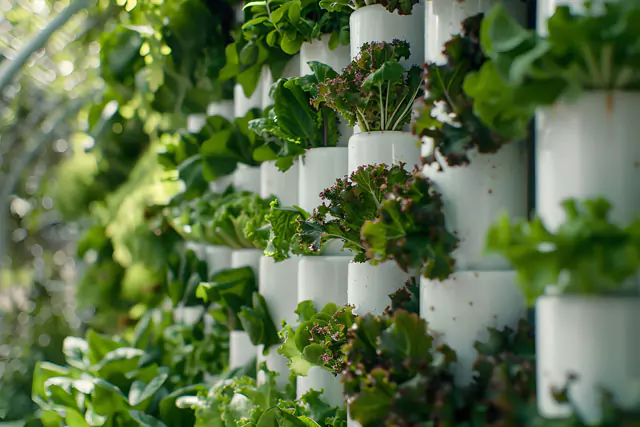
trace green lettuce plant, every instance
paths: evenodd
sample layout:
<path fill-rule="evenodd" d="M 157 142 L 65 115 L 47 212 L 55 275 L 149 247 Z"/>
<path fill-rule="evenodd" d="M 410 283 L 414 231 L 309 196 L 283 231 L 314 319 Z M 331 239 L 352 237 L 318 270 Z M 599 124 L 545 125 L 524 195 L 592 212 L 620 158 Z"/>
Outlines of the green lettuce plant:
<path fill-rule="evenodd" d="M 296 312 L 298 316 L 298 325 L 295 329 L 290 325 L 286 325 L 279 333 L 283 343 L 277 351 L 289 360 L 288 365 L 293 375 L 307 375 L 309 369 L 315 366 L 320 366 L 337 376 L 342 373 L 346 365 L 342 349 L 343 345 L 346 344 L 347 330 L 352 327 L 355 321 L 352 306 L 339 307 L 332 303 L 327 304 L 321 311 L 317 311 L 312 301 L 308 300 L 299 303 Z"/>
<path fill-rule="evenodd" d="M 433 190 L 430 180 L 416 170 L 413 174 L 405 176 L 405 180 L 386 187 L 385 197 L 379 204 L 377 218 L 373 220 L 367 218 L 361 229 L 361 237 L 366 253 L 367 258 L 373 265 L 388 260 L 393 260 L 405 271 L 414 268 L 423 268 L 424 277 L 446 279 L 453 271 L 456 262 L 452 255 L 458 244 L 458 238 L 447 230 L 443 210 L 444 206 L 440 195 Z"/>
<path fill-rule="evenodd" d="M 483 14 L 479 14 L 462 21 L 462 33 L 455 36 L 444 45 L 444 53 L 448 61 L 444 64 L 430 62 L 425 65 L 424 87 L 426 95 L 423 108 L 418 109 L 418 116 L 413 123 L 413 132 L 421 137 L 428 137 L 433 143 L 433 152 L 422 161 L 430 165 L 437 162 L 436 154 L 441 155 L 449 166 L 467 165 L 470 161 L 468 154 L 472 149 L 484 154 L 497 152 L 503 145 L 509 142 L 487 126 L 474 114 L 474 101 L 463 91 L 463 83 L 468 75 L 479 70 L 488 60 L 484 54 L 480 45 L 480 27 L 483 20 Z"/>
<path fill-rule="evenodd" d="M 249 2 L 245 7 L 244 12 L 245 23 L 241 28 L 234 32 L 234 41 L 226 46 L 225 51 L 226 62 L 219 74 L 218 80 L 223 81 L 233 79 L 242 86 L 245 96 L 250 97 L 255 91 L 260 80 L 263 67 L 268 67 L 274 79 L 280 78 L 287 63 L 293 57 L 283 51 L 276 41 L 276 35 L 273 31 L 274 27 L 266 16 L 261 15 L 262 11 L 259 7 L 255 12 Z"/>
<path fill-rule="evenodd" d="M 261 1 L 253 1 L 245 5 L 245 10 L 249 10 L 253 18 L 242 26 L 243 31 L 255 26 L 263 26 L 270 29 L 266 35 L 267 46 L 278 47 L 287 54 L 294 55 L 298 53 L 303 43 L 319 39 L 325 34 L 330 34 L 329 43 L 329 48 L 333 50 L 340 44 L 349 45 L 349 16 L 352 10 L 344 9 L 329 12 L 321 9 L 319 0 L 265 0 Z"/>
<path fill-rule="evenodd" d="M 253 120 L 248 124 L 251 129 L 267 142 L 256 150 L 255 155 L 259 160 L 276 160 L 276 166 L 283 172 L 289 169 L 296 158 L 304 154 L 307 149 L 321 147 L 335 147 L 339 137 L 338 125 L 339 121 L 336 112 L 325 106 L 314 107 L 310 102 L 318 93 L 318 84 L 328 78 L 333 78 L 338 75 L 331 67 L 314 61 L 310 63 L 312 74 L 300 77 L 288 79 L 281 79 L 274 84 L 271 90 L 271 96 L 275 102 L 265 117 Z"/>
<path fill-rule="evenodd" d="M 350 13 L 352 11 L 364 7 L 372 5 L 380 5 L 386 8 L 390 12 L 396 12 L 401 15 L 407 15 L 411 14 L 414 5 L 418 4 L 420 0 L 320 0 L 320 6 L 329 11 L 341 11 Z"/>
<path fill-rule="evenodd" d="M 323 202 L 306 221 L 300 222 L 299 241 L 301 246 L 317 252 L 329 241 L 337 239 L 343 242 L 343 248 L 354 251 L 354 262 L 370 261 L 375 264 L 391 258 L 405 271 L 425 266 L 425 276 L 439 278 L 448 277 L 455 263 L 450 253 L 456 248 L 457 239 L 446 230 L 440 197 L 431 187 L 429 181 L 424 176 L 407 172 L 402 165 L 372 165 L 361 167 L 323 192 L 321 196 Z"/>
<path fill-rule="evenodd" d="M 302 243 L 302 223 L 310 218 L 310 214 L 298 207 L 280 207 L 278 201 L 271 202 L 271 209 L 269 213 L 265 218 L 267 225 L 264 230 L 269 232 L 269 236 L 264 253 L 267 256 L 271 257 L 277 262 L 287 259 L 292 255 L 303 255 L 308 256 L 318 254 Z"/>
<path fill-rule="evenodd" d="M 608 216 L 611 206 L 605 199 L 599 198 L 578 203 L 571 198 L 563 202 L 566 219 L 555 232 L 550 231 L 538 217 L 529 222 L 522 221 L 512 224 L 507 216 L 503 216 L 489 229 L 487 237 L 487 251 L 501 253 L 513 266 L 517 272 L 520 284 L 529 304 L 533 304 L 536 298 L 544 293 L 548 286 L 555 285 L 556 291 L 565 294 L 581 294 L 602 295 L 628 292 L 635 293 L 635 283 L 629 283 L 637 274 L 640 264 L 640 220 L 635 220 L 624 228 L 609 221 Z"/>
<path fill-rule="evenodd" d="M 497 4 L 485 17 L 481 31 L 481 44 L 484 52 L 492 60 L 485 63 L 480 70 L 469 75 L 464 82 L 464 92 L 473 98 L 474 112 L 489 126 L 507 138 L 521 138 L 527 135 L 527 127 L 537 108 L 577 99 L 584 91 L 635 91 L 640 89 L 640 73 L 638 65 L 640 58 L 640 30 L 636 24 L 640 11 L 640 4 L 633 0 L 624 0 L 606 4 L 602 14 L 588 6 L 584 14 L 578 14 L 567 6 L 560 6 L 548 21 L 548 37 L 542 37 L 520 26 L 508 13 L 502 4 Z"/>
<path fill-rule="evenodd" d="M 401 130 L 410 121 L 412 108 L 415 100 L 421 93 L 421 71 L 419 67 L 414 66 L 407 70 L 399 61 L 410 57 L 409 44 L 405 41 L 395 40 L 391 42 L 378 42 L 366 43 L 362 46 L 358 55 L 337 77 L 327 79 L 318 85 L 318 93 L 313 102 L 315 106 L 325 105 L 334 110 L 347 120 L 350 126 L 358 124 L 364 132 Z"/>

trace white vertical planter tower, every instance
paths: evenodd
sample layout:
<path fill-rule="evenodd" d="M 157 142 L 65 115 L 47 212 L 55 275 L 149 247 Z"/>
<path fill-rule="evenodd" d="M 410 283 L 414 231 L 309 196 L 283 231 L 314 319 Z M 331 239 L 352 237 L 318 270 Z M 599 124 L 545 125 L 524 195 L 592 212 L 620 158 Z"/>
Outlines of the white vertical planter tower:
<path fill-rule="evenodd" d="M 349 46 L 338 45 L 334 50 L 329 49 L 329 34 L 325 34 L 318 40 L 314 40 L 310 43 L 304 43 L 301 48 L 299 65 L 301 75 L 311 74 L 311 70 L 307 63 L 311 61 L 317 61 L 325 64 L 329 66 L 339 73 L 351 62 Z M 341 135 L 337 146 L 346 147 L 350 136 L 353 132 L 345 120 L 342 119 L 338 128 Z"/>
<path fill-rule="evenodd" d="M 297 204 L 298 196 L 299 172 L 299 165 L 297 160 L 290 169 L 283 173 L 276 166 L 274 161 L 268 161 L 261 164 L 260 169 L 261 174 L 260 183 L 261 187 L 260 192 L 261 197 L 266 198 L 273 195 L 277 197 L 282 207 L 289 207 Z"/>
<path fill-rule="evenodd" d="M 538 299 L 536 306 L 537 321 L 536 340 L 537 362 L 537 382 L 539 406 L 542 415 L 551 418 L 571 415 L 571 409 L 568 405 L 556 403 L 551 394 L 551 388 L 564 388 L 571 373 L 578 377 L 569 389 L 569 398 L 580 414 L 589 425 L 598 423 L 602 417 L 600 389 L 611 391 L 617 404 L 626 409 L 636 409 L 640 401 L 640 329 L 640 298 L 615 298 L 580 296 L 546 296 Z"/>
<path fill-rule="evenodd" d="M 429 327 L 440 334 L 439 339 L 457 351 L 458 361 L 455 368 L 456 383 L 467 385 L 472 380 L 472 369 L 477 353 L 473 346 L 476 340 L 485 341 L 488 337 L 487 327 L 516 327 L 517 323 L 526 313 L 524 298 L 515 283 L 515 274 L 505 260 L 498 256 L 488 256 L 484 253 L 487 230 L 501 214 L 507 213 L 512 217 L 527 218 L 527 180 L 528 154 L 524 143 L 509 143 L 494 154 L 469 153 L 470 165 L 449 167 L 443 157 L 436 153 L 443 170 L 427 164 L 422 170 L 442 195 L 447 228 L 461 240 L 454 255 L 456 259 L 456 271 L 449 279 L 442 281 L 421 278 L 421 316 L 427 320 Z M 479 13 L 486 12 L 498 1 L 492 0 L 467 0 L 459 2 L 432 0 L 426 13 L 427 43 L 426 60 L 438 63 L 447 62 L 442 52 L 445 42 L 462 31 L 462 20 Z M 518 0 L 501 1 L 522 24 L 526 21 L 526 4 Z M 433 151 L 433 141 L 425 137 L 425 152 Z"/>
<path fill-rule="evenodd" d="M 239 163 L 236 170 L 233 174 L 232 181 L 234 187 L 236 191 L 247 191 L 259 194 L 261 190 L 261 184 L 260 180 L 261 176 L 261 168 L 258 166 L 250 166 Z"/>
<path fill-rule="evenodd" d="M 252 344 L 248 334 L 244 331 L 231 331 L 230 336 L 230 359 L 229 364 L 230 368 L 244 366 L 256 357 L 256 347 Z M 252 268 L 257 278 L 259 277 L 261 251 L 257 249 L 241 249 L 239 250 L 233 250 L 231 254 L 231 268 L 238 268 L 247 266 Z"/>
<path fill-rule="evenodd" d="M 606 93 L 597 91 L 584 94 L 578 102 L 567 105 L 563 103 L 538 112 L 537 121 L 536 166 L 537 213 L 551 229 L 556 229 L 565 219 L 559 203 L 566 198 L 582 199 L 604 197 L 612 203 L 611 220 L 624 226 L 640 213 L 640 196 L 632 183 L 640 178 L 640 150 L 636 138 L 640 124 L 632 112 L 640 106 L 640 95 L 636 93 L 618 92 Z M 602 388 L 612 392 L 617 405 L 628 407 L 640 404 L 640 372 L 638 336 L 637 329 L 640 306 L 637 298 L 618 298 L 571 296 L 544 296 L 537 301 L 538 407 L 541 413 L 549 417 L 564 417 L 569 410 L 566 406 L 557 404 L 551 396 L 550 387 L 564 385 L 568 371 L 577 374 L 578 378 L 570 389 L 570 397 L 578 412 L 591 424 L 601 421 L 600 393 Z"/>
<path fill-rule="evenodd" d="M 425 24 L 424 19 L 425 7 L 424 2 L 414 5 L 410 15 L 401 15 L 396 12 L 392 13 L 380 5 L 370 5 L 355 10 L 350 17 L 350 49 L 352 59 L 356 56 L 364 43 L 375 41 L 380 42 L 390 42 L 396 39 L 407 41 L 410 45 L 411 57 L 401 63 L 406 66 L 421 65 L 425 62 L 424 52 L 425 32 Z"/>
<path fill-rule="evenodd" d="M 446 63 L 446 58 L 443 54 L 444 44 L 461 31 L 461 23 L 467 18 L 480 13 L 485 13 L 497 3 L 502 3 L 512 16 L 518 20 L 522 25 L 526 25 L 526 2 L 519 0 L 464 0 L 460 1 L 432 0 L 427 3 L 425 18 L 425 34 L 426 60 L 438 63 Z"/>
<path fill-rule="evenodd" d="M 300 257 L 298 272 L 298 302 L 309 300 L 313 301 L 315 307 L 319 311 L 327 304 L 332 302 L 339 306 L 347 303 L 347 286 L 349 257 L 341 256 L 319 256 L 315 257 Z M 313 367 L 306 376 L 299 376 L 297 380 L 297 396 L 300 397 L 311 389 L 324 391 L 323 397 L 328 404 L 338 406 L 343 406 L 344 402 L 342 386 L 340 382 L 340 377 L 336 377 L 328 371 L 319 367 Z"/>

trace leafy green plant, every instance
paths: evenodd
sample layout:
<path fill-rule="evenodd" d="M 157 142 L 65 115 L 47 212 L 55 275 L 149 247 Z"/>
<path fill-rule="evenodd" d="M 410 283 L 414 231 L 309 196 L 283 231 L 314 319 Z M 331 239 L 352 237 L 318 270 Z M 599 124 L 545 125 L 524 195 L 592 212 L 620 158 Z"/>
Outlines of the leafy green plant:
<path fill-rule="evenodd" d="M 484 52 L 491 60 L 483 65 L 480 70 L 467 76 L 463 89 L 473 100 L 475 113 L 489 126 L 507 138 L 521 138 L 526 136 L 528 124 L 537 108 L 565 101 L 574 101 L 583 91 L 606 90 L 634 91 L 640 89 L 640 74 L 638 70 L 640 29 L 634 24 L 640 15 L 640 6 L 633 0 L 607 3 L 602 14 L 587 6 L 584 16 L 576 13 L 569 6 L 560 6 L 547 22 L 549 36 L 544 38 L 522 27 L 508 14 L 503 5 L 497 4 L 485 17 L 481 31 L 481 44 Z"/>
<path fill-rule="evenodd" d="M 350 12 L 359 8 L 372 5 L 380 5 L 386 8 L 390 12 L 397 11 L 398 14 L 403 15 L 407 15 L 411 14 L 414 5 L 418 4 L 420 0 L 320 0 L 320 6 L 329 11 L 343 11 Z"/>
<path fill-rule="evenodd" d="M 604 199 L 599 198 L 578 203 L 571 198 L 563 202 L 566 219 L 555 232 L 550 232 L 539 218 L 527 222 L 523 221 L 512 224 L 507 216 L 503 216 L 489 229 L 487 237 L 487 251 L 501 253 L 517 270 L 520 284 L 529 304 L 533 304 L 536 298 L 544 293 L 547 286 L 554 285 L 558 292 L 565 294 L 614 294 L 634 291 L 635 285 L 626 281 L 635 277 L 640 266 L 640 219 L 624 227 L 611 223 L 607 218 L 612 205 Z"/>
<path fill-rule="evenodd" d="M 206 387 L 200 383 L 207 368 L 221 369 L 226 363 L 224 346 L 216 339 L 208 344 L 198 344 L 206 341 L 201 324 L 191 327 L 183 325 L 172 325 L 170 312 L 165 312 L 160 323 L 155 323 L 150 313 L 138 324 L 130 341 L 119 338 L 112 339 L 89 330 L 84 339 L 73 337 L 66 338 L 63 347 L 67 365 L 61 366 L 46 362 L 39 363 L 34 374 L 33 399 L 41 408 L 40 420 L 46 426 L 87 426 L 95 423 L 116 426 L 193 426 L 196 418 L 187 410 L 176 407 L 175 402 L 179 397 L 204 391 Z"/>
<path fill-rule="evenodd" d="M 286 54 L 296 55 L 304 42 L 311 42 L 315 39 L 320 39 L 323 34 L 330 34 L 329 43 L 330 49 L 334 49 L 340 44 L 349 45 L 349 17 L 351 10 L 345 9 L 329 12 L 320 8 L 320 2 L 316 0 L 295 0 L 289 1 L 275 0 L 251 1 L 244 7 L 250 11 L 253 18 L 242 26 L 243 31 L 258 25 L 269 27 L 270 31 L 266 34 L 266 42 L 271 47 L 280 47 Z"/>
<path fill-rule="evenodd" d="M 444 45 L 444 52 L 448 63 L 442 64 L 430 62 L 425 65 L 424 89 L 427 94 L 423 108 L 419 109 L 419 114 L 413 123 L 413 132 L 421 137 L 428 137 L 433 143 L 433 152 L 423 160 L 427 165 L 438 162 L 436 154 L 440 154 L 449 166 L 467 165 L 470 161 L 468 154 L 472 150 L 476 150 L 480 153 L 495 153 L 510 140 L 501 137 L 482 122 L 473 112 L 473 102 L 463 89 L 464 80 L 470 73 L 478 71 L 487 60 L 480 45 L 480 28 L 484 14 L 479 14 L 468 18 L 462 24 L 462 33 L 455 36 Z"/>
<path fill-rule="evenodd" d="M 397 311 L 402 310 L 412 314 L 419 314 L 420 310 L 420 297 L 419 299 L 420 288 L 419 281 L 414 277 L 412 277 L 405 282 L 405 286 L 401 288 L 389 295 L 391 301 L 391 305 L 385 309 L 385 314 L 390 316 Z"/>
<path fill-rule="evenodd" d="M 274 79 L 280 78 L 288 61 L 292 59 L 290 55 L 284 52 L 276 41 L 276 35 L 273 26 L 266 16 L 260 15 L 262 10 L 253 11 L 248 3 L 244 10 L 245 23 L 242 28 L 235 32 L 233 42 L 227 45 L 225 51 L 226 63 L 219 75 L 219 80 L 224 81 L 233 79 L 242 86 L 245 96 L 249 97 L 255 92 L 262 73 L 263 67 L 268 67 Z"/>
<path fill-rule="evenodd" d="M 458 239 L 446 229 L 446 223 L 443 211 L 443 203 L 440 195 L 433 190 L 430 180 L 416 170 L 412 175 L 407 176 L 405 180 L 386 187 L 385 198 L 380 202 L 378 215 L 375 220 L 367 219 L 361 229 L 362 242 L 366 250 L 366 256 L 372 264 L 393 260 L 405 271 L 414 268 L 424 268 L 423 273 L 425 277 L 441 279 L 447 278 L 453 271 L 456 262 L 451 253 L 457 248 Z"/>
<path fill-rule="evenodd" d="M 283 343 L 277 351 L 289 360 L 288 365 L 293 375 L 306 375 L 311 367 L 318 366 L 325 368 L 334 375 L 339 375 L 346 366 L 342 350 L 343 345 L 346 344 L 347 331 L 355 322 L 352 306 L 339 307 L 332 303 L 327 304 L 321 311 L 317 311 L 311 300 L 300 302 L 296 310 L 299 326 L 295 329 L 290 325 L 285 325 L 280 333 Z"/>
<path fill-rule="evenodd" d="M 274 103 L 266 117 L 250 121 L 249 127 L 267 142 L 256 150 L 255 156 L 261 160 L 276 160 L 276 166 L 283 172 L 289 169 L 297 157 L 304 154 L 307 149 L 319 147 L 331 147 L 336 146 L 339 136 L 338 125 L 339 121 L 336 112 L 326 106 L 314 107 L 310 102 L 318 93 L 318 84 L 328 78 L 335 78 L 336 72 L 328 66 L 317 62 L 310 63 L 313 74 L 289 79 L 281 79 L 274 84 L 271 93 Z"/>
<path fill-rule="evenodd" d="M 407 70 L 398 62 L 402 59 L 410 58 L 409 44 L 405 41 L 395 40 L 391 42 L 378 42 L 366 43 L 362 46 L 358 55 L 337 77 L 327 79 L 319 84 L 318 93 L 313 102 L 316 108 L 324 104 L 337 112 L 349 122 L 350 126 L 358 124 L 363 131 L 392 131 L 399 130 L 410 121 L 412 107 L 415 100 L 421 93 L 421 70 L 415 66 Z"/>
<path fill-rule="evenodd" d="M 267 225 L 264 229 L 269 231 L 269 238 L 264 253 L 267 256 L 271 257 L 277 262 L 287 259 L 292 255 L 303 255 L 308 256 L 317 254 L 302 244 L 302 234 L 301 224 L 309 218 L 310 214 L 298 207 L 280 207 L 277 201 L 271 202 L 271 209 L 269 213 L 265 218 Z"/>
<path fill-rule="evenodd" d="M 343 247 L 354 252 L 356 262 L 370 261 L 376 263 L 392 258 L 402 269 L 421 268 L 426 263 L 425 274 L 430 277 L 448 277 L 455 262 L 450 254 L 456 246 L 457 240 L 446 230 L 441 210 L 442 204 L 438 194 L 433 192 L 427 179 L 419 174 L 411 174 L 403 169 L 403 165 L 371 165 L 361 167 L 320 194 L 323 202 L 306 221 L 300 223 L 299 239 L 300 245 L 317 252 L 330 240 L 338 239 L 343 242 Z"/>

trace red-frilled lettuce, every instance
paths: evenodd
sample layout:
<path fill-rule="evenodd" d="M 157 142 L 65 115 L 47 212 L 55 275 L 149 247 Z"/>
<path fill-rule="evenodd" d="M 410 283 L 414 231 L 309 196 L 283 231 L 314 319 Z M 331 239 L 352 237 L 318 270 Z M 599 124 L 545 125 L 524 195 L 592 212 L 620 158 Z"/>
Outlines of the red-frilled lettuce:
<path fill-rule="evenodd" d="M 335 146 L 340 135 L 338 129 L 339 120 L 335 111 L 325 106 L 314 107 L 310 102 L 317 94 L 317 87 L 320 82 L 337 75 L 335 71 L 328 66 L 317 62 L 310 63 L 313 74 L 289 79 L 281 79 L 272 86 L 271 93 L 274 103 L 265 117 L 252 120 L 249 125 L 250 129 L 267 142 L 255 151 L 255 157 L 260 160 L 276 160 L 276 166 L 282 171 L 286 171 L 292 166 L 295 159 L 304 154 L 307 149 L 319 147 L 331 147 Z"/>
<path fill-rule="evenodd" d="M 315 107 L 325 105 L 337 112 L 349 122 L 350 126 L 358 124 L 363 131 L 389 131 L 400 130 L 410 121 L 412 108 L 415 100 L 421 93 L 421 69 L 414 66 L 407 70 L 399 61 L 410 57 L 409 44 L 405 41 L 395 40 L 391 42 L 379 42 L 365 43 L 356 58 L 336 77 L 327 79 L 318 85 L 318 93 L 314 100 Z"/>
<path fill-rule="evenodd" d="M 444 50 L 447 60 L 446 65 L 430 62 L 425 65 L 424 90 L 428 95 L 424 103 L 424 108 L 418 109 L 419 114 L 413 124 L 413 132 L 422 137 L 429 137 L 433 143 L 433 152 L 422 161 L 428 164 L 437 162 L 436 153 L 440 154 L 449 166 L 458 166 L 468 164 L 470 160 L 468 156 L 469 151 L 476 150 L 480 153 L 494 153 L 510 140 L 501 137 L 481 121 L 474 113 L 472 100 L 463 90 L 464 79 L 471 73 L 478 71 L 487 60 L 480 46 L 480 29 L 483 13 L 466 19 L 462 24 L 462 33 L 454 37 L 445 44 Z"/>
<path fill-rule="evenodd" d="M 429 278 L 446 279 L 453 271 L 455 263 L 452 253 L 458 245 L 458 239 L 446 229 L 446 223 L 443 211 L 443 203 L 440 195 L 434 191 L 429 180 L 416 170 L 412 175 L 408 175 L 405 180 L 386 187 L 384 199 L 380 203 L 377 218 L 373 220 L 368 219 L 361 228 L 361 235 L 367 258 L 374 264 L 388 260 L 394 260 L 405 272 L 412 268 L 423 268 L 423 275 Z"/>

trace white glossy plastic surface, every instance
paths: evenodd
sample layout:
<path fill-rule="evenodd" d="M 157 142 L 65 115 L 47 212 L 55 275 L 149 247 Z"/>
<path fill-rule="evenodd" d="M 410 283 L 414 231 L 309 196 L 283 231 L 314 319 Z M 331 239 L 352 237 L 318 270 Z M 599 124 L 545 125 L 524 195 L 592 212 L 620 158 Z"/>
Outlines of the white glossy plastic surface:
<path fill-rule="evenodd" d="M 449 167 L 442 156 L 436 155 L 443 169 L 439 170 L 437 165 L 425 165 L 422 172 L 434 182 L 437 191 L 442 195 L 447 228 L 461 240 L 455 254 L 457 270 L 481 270 L 485 271 L 510 269 L 510 265 L 502 256 L 485 254 L 487 229 L 504 213 L 508 213 L 511 218 L 527 218 L 527 149 L 523 143 L 513 143 L 502 147 L 496 154 L 479 154 L 475 152 L 470 154 L 471 161 L 469 165 L 463 166 Z"/>
<path fill-rule="evenodd" d="M 255 90 L 250 97 L 246 96 L 242 87 L 238 82 L 234 87 L 234 117 L 244 117 L 247 113 L 247 112 L 253 108 L 262 108 L 262 101 L 263 91 L 261 82 L 262 82 L 261 78 Z"/>
<path fill-rule="evenodd" d="M 480 13 L 486 13 L 497 3 L 503 4 L 513 17 L 517 19 L 522 25 L 526 25 L 526 2 L 519 0 L 464 0 L 460 1 L 442 0 L 430 0 L 427 4 L 425 29 L 426 57 L 427 61 L 439 63 L 446 63 L 446 59 L 442 52 L 446 43 L 455 35 L 460 34 L 462 30 L 461 23 L 467 18 Z"/>
<path fill-rule="evenodd" d="M 355 58 L 363 44 L 367 42 L 390 42 L 396 39 L 405 40 L 410 44 L 411 54 L 410 58 L 401 62 L 405 66 L 417 65 L 422 66 L 425 61 L 424 55 L 425 51 L 424 43 L 425 39 L 425 10 L 424 1 L 413 7 L 411 15 L 400 15 L 396 12 L 391 13 L 381 5 L 372 5 L 363 7 L 356 10 L 350 15 L 350 48 L 351 58 Z"/>
<path fill-rule="evenodd" d="M 281 172 L 276 166 L 274 161 L 268 161 L 262 163 L 260 167 L 261 171 L 261 188 L 260 193 L 261 197 L 266 198 L 272 195 L 277 197 L 280 202 L 280 207 L 288 207 L 298 205 L 299 169 L 299 162 L 295 161 L 292 167 L 285 172 Z"/>
<path fill-rule="evenodd" d="M 455 272 L 449 279 L 442 281 L 421 278 L 420 307 L 421 316 L 427 321 L 430 329 L 440 334 L 439 340 L 456 350 L 458 360 L 455 372 L 457 384 L 467 385 L 472 380 L 472 367 L 477 357 L 477 353 L 473 346 L 476 340 L 485 341 L 489 338 L 487 327 L 492 326 L 502 329 L 505 325 L 515 329 L 519 320 L 526 316 L 525 299 L 515 283 L 515 272 L 509 271 L 471 272 Z"/>
<path fill-rule="evenodd" d="M 236 191 L 248 191 L 259 194 L 261 189 L 261 170 L 259 166 L 250 166 L 239 163 L 236 170 L 233 174 L 233 184 Z"/>
<path fill-rule="evenodd" d="M 277 352 L 277 346 L 272 347 L 267 355 L 264 355 L 262 350 L 264 346 L 260 345 L 257 350 L 257 360 L 258 364 L 265 362 L 269 370 L 279 374 L 276 378 L 276 383 L 279 388 L 283 389 L 288 384 L 289 376 L 289 368 L 287 365 L 288 360 Z M 257 377 L 258 384 L 263 384 L 266 379 L 263 371 L 259 371 Z"/>
<path fill-rule="evenodd" d="M 346 304 L 348 300 L 347 295 L 348 267 L 351 258 L 344 256 L 312 256 L 310 257 L 301 257 L 299 262 L 298 279 L 298 302 L 312 300 L 317 310 L 321 310 L 327 303 L 336 303 L 338 306 Z"/>
<path fill-rule="evenodd" d="M 206 261 L 208 266 L 209 274 L 212 274 L 220 270 L 224 269 L 231 268 L 231 260 L 233 251 L 229 248 L 224 246 L 220 246 L 206 245 L 205 248 Z"/>
<path fill-rule="evenodd" d="M 585 10 L 585 0 L 536 0 L 537 20 L 537 24 L 538 32 L 543 35 L 548 35 L 547 26 L 547 21 L 555 12 L 557 6 L 563 5 L 567 5 L 571 7 L 571 9 L 578 13 L 583 13 Z M 593 11 L 597 13 L 602 13 L 604 10 L 604 3 L 614 3 L 618 0 L 591 0 L 593 7 Z"/>
<path fill-rule="evenodd" d="M 585 93 L 578 102 L 570 105 L 562 104 L 539 112 L 537 119 L 536 164 L 536 186 L 537 212 L 549 227 L 554 229 L 565 220 L 561 202 L 567 198 L 584 198 L 605 197 L 613 206 L 610 217 L 614 222 L 627 225 L 640 211 L 640 192 L 637 187 L 640 180 L 640 145 L 637 140 L 640 133 L 640 123 L 637 112 L 640 107 L 640 94 L 619 92 L 608 94 L 601 92 Z"/>
<path fill-rule="evenodd" d="M 210 116 L 219 115 L 230 121 L 234 119 L 234 101 L 228 100 L 220 101 L 209 104 L 207 110 L 207 115 Z"/>
<path fill-rule="evenodd" d="M 230 352 L 229 369 L 232 369 L 244 366 L 256 357 L 256 347 L 251 342 L 247 333 L 243 331 L 231 331 L 229 339 Z"/>
<path fill-rule="evenodd" d="M 333 50 L 329 49 L 329 42 L 330 34 L 325 34 L 318 40 L 314 40 L 310 43 L 304 43 L 301 48 L 300 53 L 300 74 L 303 75 L 311 74 L 311 70 L 308 65 L 308 61 L 317 61 L 329 66 L 339 73 L 349 64 L 351 59 L 350 55 L 349 46 L 339 45 Z"/>
<path fill-rule="evenodd" d="M 254 271 L 257 279 L 259 276 L 260 263 L 260 259 L 262 256 L 262 251 L 258 249 L 240 249 L 238 250 L 233 250 L 231 257 L 231 268 L 237 268 L 247 266 L 251 267 Z"/>
<path fill-rule="evenodd" d="M 316 208 L 322 203 L 320 196 L 321 192 L 335 184 L 336 180 L 344 178 L 348 172 L 348 149 L 345 147 L 326 147 L 307 150 L 305 156 L 300 159 L 299 206 L 308 212 L 312 212 Z"/>
<path fill-rule="evenodd" d="M 260 292 L 264 297 L 267 303 L 272 319 L 277 328 L 281 328 L 282 320 L 286 320 L 287 324 L 295 324 L 297 320 L 296 310 L 298 301 L 297 297 L 298 285 L 298 271 L 299 257 L 293 257 L 281 262 L 276 262 L 270 257 L 262 256 L 260 260 Z"/>
<path fill-rule="evenodd" d="M 217 180 L 209 182 L 209 187 L 211 192 L 217 193 L 221 193 L 225 191 L 229 186 L 233 184 L 234 177 L 233 173 L 219 178 Z"/>
<path fill-rule="evenodd" d="M 409 171 L 413 170 L 415 165 L 419 163 L 421 151 L 420 146 L 420 142 L 417 137 L 408 132 L 390 131 L 382 132 L 364 132 L 353 135 L 349 140 L 348 155 L 348 169 L 349 173 L 353 172 L 359 167 L 365 165 L 379 164 L 383 163 L 389 165 L 395 164 L 401 162 L 405 162 L 405 169 Z"/>
<path fill-rule="evenodd" d="M 569 373 L 577 374 L 577 379 L 569 389 L 570 400 L 589 424 L 594 424 L 601 420 L 600 387 L 612 392 L 616 404 L 625 409 L 637 408 L 640 403 L 640 330 L 640 298 L 616 298 L 577 296 L 545 296 L 538 299 L 536 306 L 536 335 L 538 408 L 542 414 L 548 417 L 562 417 L 570 414 L 570 408 L 556 403 L 549 392 L 551 387 L 564 387 Z"/>
<path fill-rule="evenodd" d="M 348 303 L 355 306 L 354 312 L 360 315 L 368 313 L 381 314 L 390 304 L 390 294 L 405 286 L 406 281 L 411 277 L 410 274 L 404 272 L 392 261 L 388 261 L 374 266 L 369 263 L 356 263 L 352 261 L 348 266 Z"/>
<path fill-rule="evenodd" d="M 317 366 L 313 366 L 309 371 L 307 376 L 297 376 L 297 396 L 299 398 L 312 389 L 318 391 L 323 390 L 322 399 L 331 406 L 344 407 L 343 387 L 341 383 L 341 377 L 332 375 L 329 371 Z"/>

